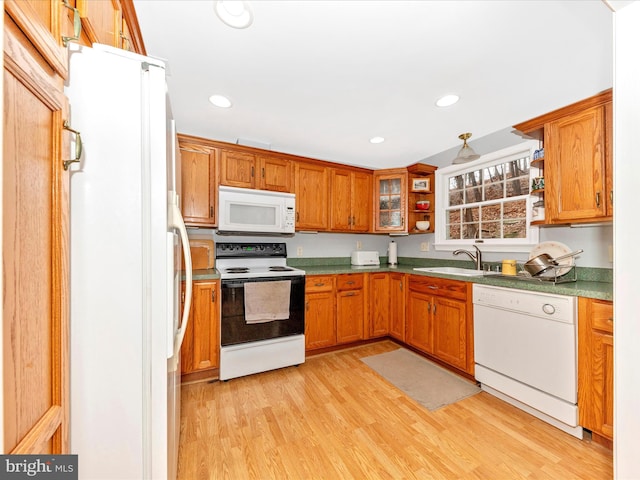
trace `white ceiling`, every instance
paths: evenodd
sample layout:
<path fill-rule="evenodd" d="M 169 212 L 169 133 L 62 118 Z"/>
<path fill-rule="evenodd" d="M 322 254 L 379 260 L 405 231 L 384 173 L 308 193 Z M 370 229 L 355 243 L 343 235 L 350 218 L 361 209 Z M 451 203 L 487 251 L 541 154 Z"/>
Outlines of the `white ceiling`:
<path fill-rule="evenodd" d="M 612 12 L 599 0 L 530 1 L 251 1 L 255 21 L 248 29 L 233 29 L 223 24 L 214 13 L 214 1 L 134 1 L 147 53 L 168 60 L 170 70 L 169 89 L 179 132 L 234 143 L 239 139 L 270 145 L 273 150 L 358 166 L 385 168 L 408 165 L 461 145 L 458 135 L 469 130 L 475 140 L 509 128 L 515 124 L 612 87 Z M 458 104 L 442 109 L 433 105 L 437 97 L 452 92 L 462 97 Z M 216 92 L 232 99 L 233 107 L 225 110 L 212 106 L 207 98 Z M 386 142 L 374 146 L 368 140 L 374 136 L 385 136 Z"/>

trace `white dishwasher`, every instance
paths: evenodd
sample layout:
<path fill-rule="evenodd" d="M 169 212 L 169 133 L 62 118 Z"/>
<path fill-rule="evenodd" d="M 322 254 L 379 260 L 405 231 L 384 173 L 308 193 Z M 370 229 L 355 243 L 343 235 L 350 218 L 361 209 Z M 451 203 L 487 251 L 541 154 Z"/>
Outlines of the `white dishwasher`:
<path fill-rule="evenodd" d="M 505 288 L 473 284 L 475 377 L 481 384 L 482 389 L 518 407 L 576 437 L 582 438 L 582 429 L 578 424 L 577 389 L 577 299 L 573 297 Z"/>

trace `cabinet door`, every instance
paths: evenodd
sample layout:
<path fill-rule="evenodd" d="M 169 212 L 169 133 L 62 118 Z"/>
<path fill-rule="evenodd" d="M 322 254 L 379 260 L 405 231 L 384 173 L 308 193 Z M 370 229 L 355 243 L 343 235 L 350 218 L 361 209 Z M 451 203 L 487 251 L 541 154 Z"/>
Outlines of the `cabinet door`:
<path fill-rule="evenodd" d="M 433 353 L 433 324 L 431 312 L 433 299 L 431 295 L 410 290 L 408 295 L 407 306 L 407 327 L 406 342 L 411 345 L 427 353 Z"/>
<path fill-rule="evenodd" d="M 390 280 L 390 275 L 387 273 L 372 273 L 370 276 L 370 285 L 369 290 L 370 304 L 369 327 L 368 333 L 370 337 L 377 337 L 389 334 L 389 323 L 390 297 L 394 294 L 389 290 Z"/>
<path fill-rule="evenodd" d="M 371 228 L 371 220 L 373 215 L 372 206 L 372 197 L 371 193 L 372 189 L 372 175 L 367 173 L 358 172 L 354 172 L 352 176 L 351 215 L 352 215 L 351 230 L 359 232 L 368 232 Z"/>
<path fill-rule="evenodd" d="M 12 32 L 12 37 L 4 41 L 17 41 L 24 33 L 37 52 L 44 60 L 62 79 L 66 79 L 68 74 L 68 61 L 67 50 L 62 44 L 62 35 L 70 35 L 67 28 L 67 22 L 62 22 L 63 13 L 68 11 L 62 3 L 55 0 L 4 0 L 5 15 L 5 30 Z M 14 50 L 10 44 L 4 51 Z M 29 61 L 35 58 L 29 54 Z M 63 88 L 55 86 L 58 91 Z M 18 35 L 13 34 L 20 31 Z"/>
<path fill-rule="evenodd" d="M 244 188 L 256 188 L 256 158 L 254 154 L 227 150 L 220 150 L 220 184 L 230 186 Z"/>
<path fill-rule="evenodd" d="M 578 331 L 578 391 L 579 421 L 582 426 L 609 440 L 613 439 L 613 339 L 613 303 L 585 298 L 579 298 Z"/>
<path fill-rule="evenodd" d="M 219 367 L 219 300 L 219 281 L 201 281 L 193 283 L 192 305 L 189 320 L 181 353 L 182 373 L 186 374 Z"/>
<path fill-rule="evenodd" d="M 397 173 L 383 174 L 374 173 L 374 195 L 375 223 L 374 227 L 376 232 L 407 232 L 406 217 L 406 197 L 407 191 L 406 187 L 407 177 L 406 171 Z"/>
<path fill-rule="evenodd" d="M 450 364 L 463 370 L 467 370 L 467 321 L 466 302 L 435 296 L 433 299 L 432 310 L 434 326 L 433 343 L 433 353 L 440 359 Z"/>
<path fill-rule="evenodd" d="M 354 342 L 363 339 L 364 324 L 365 306 L 364 289 L 339 291 L 337 295 L 337 344 Z"/>
<path fill-rule="evenodd" d="M 609 193 L 605 179 L 605 106 L 598 106 L 550 123 L 545 130 L 545 151 L 549 151 L 545 159 L 547 182 L 545 199 L 551 221 L 557 223 L 601 217 L 606 216 L 606 204 Z"/>
<path fill-rule="evenodd" d="M 296 219 L 296 230 L 328 230 L 328 197 L 329 177 L 328 168 L 323 166 L 309 163 L 298 162 L 295 166 Z"/>
<path fill-rule="evenodd" d="M 331 169 L 330 184 L 330 226 L 331 230 L 348 231 L 351 229 L 351 181 L 352 171 L 341 169 Z"/>
<path fill-rule="evenodd" d="M 215 150 L 202 147 L 192 144 L 181 142 L 180 146 L 181 154 L 182 211 L 185 223 L 190 226 L 216 226 L 216 167 Z"/>
<path fill-rule="evenodd" d="M 405 343 L 405 277 L 403 274 L 393 273 L 390 274 L 389 317 L 389 332 L 391 336 Z"/>
<path fill-rule="evenodd" d="M 286 192 L 292 192 L 292 176 L 291 161 L 272 157 L 259 157 L 259 163 L 260 167 L 259 176 L 259 188 L 264 190 Z"/>
<path fill-rule="evenodd" d="M 118 0 L 77 0 L 76 4 L 79 11 L 82 23 L 82 29 L 92 43 L 100 43 L 119 48 L 121 44 L 120 32 L 122 31 L 121 23 L 122 15 L 120 4 Z"/>
<path fill-rule="evenodd" d="M 49 24 L 41 21 L 27 2 L 5 2 L 4 35 L 3 94 L 4 110 L 3 121 L 2 202 L 3 310 L 2 359 L 3 381 L 3 453 L 22 454 L 69 454 L 69 233 L 68 172 L 63 169 L 62 160 L 69 158 L 69 133 L 63 130 L 63 121 L 68 119 L 67 100 L 63 93 L 63 79 L 54 72 L 56 59 L 62 58 L 55 40 L 49 32 Z M 31 44 L 12 18 L 18 18 L 22 28 L 30 24 L 36 30 Z M 54 2 L 31 2 L 46 9 L 53 7 Z M 40 56 L 41 47 L 47 51 Z"/>
<path fill-rule="evenodd" d="M 611 102 L 604 105 L 605 113 L 605 185 L 606 193 L 604 196 L 604 200 L 606 204 L 606 217 L 613 217 L 613 107 Z"/>
<path fill-rule="evenodd" d="M 320 291 L 322 292 L 306 293 L 305 328 L 305 338 L 306 350 L 310 350 L 332 346 L 336 344 L 335 293 L 332 291 Z"/>

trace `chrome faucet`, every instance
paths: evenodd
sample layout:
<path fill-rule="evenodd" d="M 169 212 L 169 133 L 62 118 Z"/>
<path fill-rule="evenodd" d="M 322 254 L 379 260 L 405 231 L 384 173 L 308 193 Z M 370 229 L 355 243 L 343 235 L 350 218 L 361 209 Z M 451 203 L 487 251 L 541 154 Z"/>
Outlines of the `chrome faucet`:
<path fill-rule="evenodd" d="M 471 252 L 467 250 L 460 249 L 453 251 L 453 255 L 457 255 L 463 253 L 469 256 L 471 260 L 475 262 L 477 270 L 482 270 L 482 255 L 480 249 L 475 245 L 473 245 L 476 251 L 475 255 Z"/>

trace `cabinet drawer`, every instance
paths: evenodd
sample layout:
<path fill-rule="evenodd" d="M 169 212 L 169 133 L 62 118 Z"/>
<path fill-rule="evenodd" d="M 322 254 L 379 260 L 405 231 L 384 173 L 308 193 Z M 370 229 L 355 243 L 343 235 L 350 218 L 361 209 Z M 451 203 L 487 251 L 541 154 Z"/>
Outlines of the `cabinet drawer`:
<path fill-rule="evenodd" d="M 348 290 L 359 289 L 363 288 L 364 282 L 364 274 L 342 274 L 337 276 L 337 290 Z"/>
<path fill-rule="evenodd" d="M 467 290 L 468 282 L 423 276 L 411 275 L 409 278 L 409 289 L 415 291 L 452 298 L 466 300 L 467 296 Z"/>
<path fill-rule="evenodd" d="M 592 328 L 600 330 L 609 333 L 613 333 L 613 304 L 608 302 L 592 301 Z"/>
<path fill-rule="evenodd" d="M 333 290 L 333 277 L 329 275 L 324 276 L 307 276 L 306 281 L 306 285 L 305 292 L 314 292 L 329 291 Z"/>

